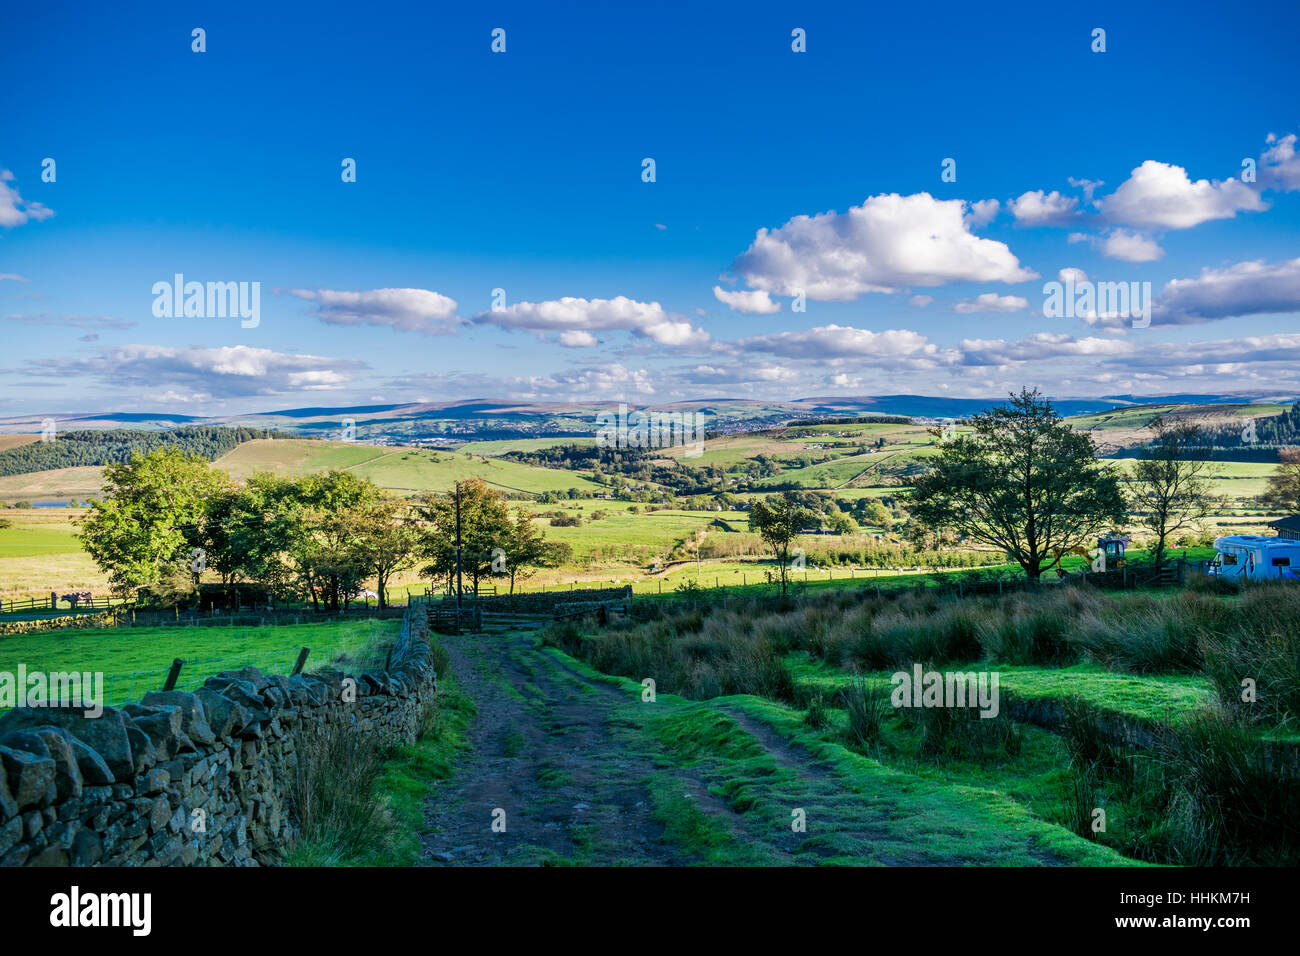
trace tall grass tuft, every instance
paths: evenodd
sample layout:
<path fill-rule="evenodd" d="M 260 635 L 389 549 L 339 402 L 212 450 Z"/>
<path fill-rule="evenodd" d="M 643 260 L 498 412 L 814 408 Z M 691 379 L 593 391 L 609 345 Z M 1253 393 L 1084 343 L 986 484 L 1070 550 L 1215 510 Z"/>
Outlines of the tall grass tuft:
<path fill-rule="evenodd" d="M 361 733 L 351 723 L 326 724 L 318 733 L 305 737 L 297 749 L 298 763 L 291 791 L 292 802 L 300 831 L 299 842 L 311 847 L 311 853 L 319 865 L 326 860 L 350 860 L 380 848 L 390 837 L 392 825 L 388 809 L 376 796 L 376 782 L 383 770 L 387 749 L 370 735 Z"/>
<path fill-rule="evenodd" d="M 840 692 L 840 699 L 848 717 L 845 735 L 850 747 L 866 754 L 881 742 L 884 723 L 893 711 L 888 688 L 857 680 Z"/>

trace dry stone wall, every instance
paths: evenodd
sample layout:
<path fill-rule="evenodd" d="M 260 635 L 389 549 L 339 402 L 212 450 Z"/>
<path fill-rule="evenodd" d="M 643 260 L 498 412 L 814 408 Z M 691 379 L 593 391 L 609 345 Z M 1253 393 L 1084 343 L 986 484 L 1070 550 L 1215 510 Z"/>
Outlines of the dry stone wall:
<path fill-rule="evenodd" d="M 297 830 L 290 796 L 303 743 L 339 724 L 393 743 L 413 743 L 436 685 L 425 606 L 412 604 L 384 671 L 351 676 L 337 672 L 269 677 L 252 668 L 218 674 L 194 692 L 151 692 L 141 700 L 87 719 L 81 709 L 17 708 L 0 718 L 0 866 L 47 865 L 270 865 Z"/>

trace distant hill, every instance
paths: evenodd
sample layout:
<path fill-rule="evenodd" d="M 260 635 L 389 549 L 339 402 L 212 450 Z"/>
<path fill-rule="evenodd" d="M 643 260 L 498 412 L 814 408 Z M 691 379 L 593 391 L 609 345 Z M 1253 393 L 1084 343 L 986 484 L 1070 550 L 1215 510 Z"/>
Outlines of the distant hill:
<path fill-rule="evenodd" d="M 522 402 L 473 397 L 459 401 L 292 408 L 233 416 L 201 418 L 164 412 L 34 414 L 0 420 L 0 433 L 41 432 L 43 419 L 55 419 L 59 430 L 126 427 L 161 431 L 187 425 L 221 425 L 276 429 L 303 437 L 340 439 L 345 431 L 360 441 L 392 443 L 456 444 L 479 440 L 525 440 L 545 437 L 593 435 L 597 429 L 596 413 L 616 408 L 619 402 Z M 796 420 L 882 415 L 929 419 L 960 419 L 1002 403 L 1007 397 L 976 398 L 897 394 L 874 396 L 813 396 L 778 402 L 722 397 L 630 407 L 705 414 L 710 432 L 742 432 L 781 425 Z M 1085 399 L 1069 398 L 1052 399 L 1059 411 L 1067 416 L 1116 413 L 1127 408 L 1180 405 L 1241 407 L 1280 402 L 1289 405 L 1296 397 L 1258 394 L 1182 394 L 1162 396 L 1137 396 L 1127 394 Z"/>

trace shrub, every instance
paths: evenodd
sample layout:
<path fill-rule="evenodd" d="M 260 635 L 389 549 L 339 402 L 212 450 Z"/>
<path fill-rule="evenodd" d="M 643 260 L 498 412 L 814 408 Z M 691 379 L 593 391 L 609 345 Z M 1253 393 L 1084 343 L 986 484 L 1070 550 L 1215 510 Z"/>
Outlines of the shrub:
<path fill-rule="evenodd" d="M 851 747 L 862 752 L 867 752 L 880 742 L 884 723 L 892 711 L 889 689 L 858 680 L 840 692 L 840 698 L 848 717 L 845 735 Z"/>

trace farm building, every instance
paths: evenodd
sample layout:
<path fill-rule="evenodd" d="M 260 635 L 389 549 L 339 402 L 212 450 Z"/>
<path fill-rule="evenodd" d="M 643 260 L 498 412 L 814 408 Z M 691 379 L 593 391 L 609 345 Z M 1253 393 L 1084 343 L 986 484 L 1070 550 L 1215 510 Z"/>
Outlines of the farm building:
<path fill-rule="evenodd" d="M 1293 515 L 1269 522 L 1268 526 L 1276 529 L 1279 538 L 1285 540 L 1300 541 L 1300 515 Z"/>

